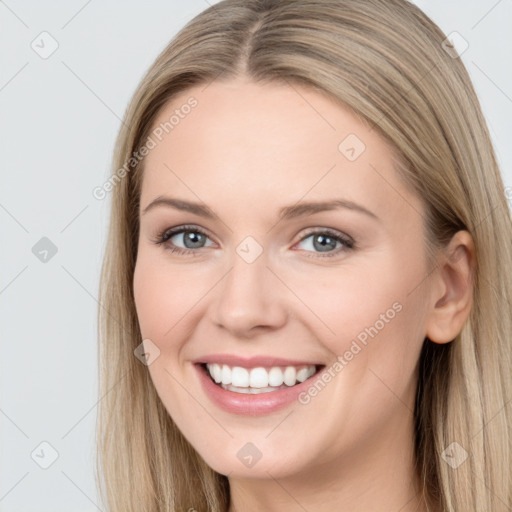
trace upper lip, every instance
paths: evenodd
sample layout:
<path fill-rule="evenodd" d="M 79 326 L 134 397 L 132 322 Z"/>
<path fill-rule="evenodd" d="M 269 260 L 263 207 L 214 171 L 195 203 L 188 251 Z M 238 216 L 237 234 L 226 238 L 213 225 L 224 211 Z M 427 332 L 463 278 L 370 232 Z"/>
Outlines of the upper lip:
<path fill-rule="evenodd" d="M 271 356 L 261 356 L 243 357 L 231 354 L 211 354 L 200 357 L 193 361 L 195 364 L 210 363 L 225 364 L 229 366 L 236 366 L 250 368 L 256 367 L 295 366 L 309 366 L 313 365 L 318 366 L 323 366 L 323 363 L 318 363 L 318 362 L 294 359 L 287 359 Z"/>

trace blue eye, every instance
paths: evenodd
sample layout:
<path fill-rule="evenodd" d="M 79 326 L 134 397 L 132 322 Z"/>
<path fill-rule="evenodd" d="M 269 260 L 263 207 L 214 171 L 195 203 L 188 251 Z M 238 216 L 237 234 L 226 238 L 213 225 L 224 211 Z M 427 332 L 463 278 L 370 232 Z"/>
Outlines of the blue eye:
<path fill-rule="evenodd" d="M 320 253 L 320 257 L 329 257 L 338 255 L 341 251 L 354 248 L 354 242 L 348 237 L 336 231 L 328 229 L 322 229 L 320 230 L 316 230 L 309 233 L 304 237 L 303 237 L 299 243 L 302 243 L 309 239 L 312 240 L 305 245 L 310 249 L 314 249 L 314 251 L 309 250 L 306 252 L 313 252 L 317 251 Z"/>
<path fill-rule="evenodd" d="M 159 244 L 165 244 L 167 249 L 178 254 L 189 254 L 195 252 L 194 249 L 198 249 L 205 247 L 204 243 L 208 236 L 204 231 L 196 226 L 182 226 L 180 227 L 166 230 L 158 234 L 154 243 Z M 181 240 L 185 247 L 184 248 L 176 247 L 174 243 L 169 244 L 170 239 L 181 235 Z"/>
<path fill-rule="evenodd" d="M 196 226 L 182 226 L 175 228 L 165 230 L 159 233 L 153 242 L 158 245 L 162 244 L 170 251 L 177 254 L 192 255 L 198 255 L 198 251 L 193 249 L 199 249 L 213 245 L 206 243 L 209 238 L 206 232 Z M 327 228 L 311 231 L 300 240 L 299 244 L 311 239 L 311 242 L 306 243 L 305 253 L 312 253 L 314 254 L 307 257 L 329 257 L 337 255 L 341 252 L 354 248 L 354 243 L 352 239 L 341 233 Z M 177 246 L 171 239 L 176 237 L 184 247 Z"/>

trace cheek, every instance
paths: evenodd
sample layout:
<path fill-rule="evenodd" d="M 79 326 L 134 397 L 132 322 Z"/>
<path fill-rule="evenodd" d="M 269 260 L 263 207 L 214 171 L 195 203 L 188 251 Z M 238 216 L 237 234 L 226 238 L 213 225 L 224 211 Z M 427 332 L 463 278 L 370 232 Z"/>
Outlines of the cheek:
<path fill-rule="evenodd" d="M 316 334 L 338 354 L 354 339 L 358 338 L 363 342 L 369 335 L 367 331 L 374 326 L 380 332 L 389 331 L 389 325 L 400 323 L 400 317 L 405 316 L 401 312 L 409 301 L 408 293 L 411 288 L 409 284 L 413 281 L 412 275 L 416 273 L 416 269 L 406 269 L 392 257 L 383 258 L 370 257 L 365 260 L 361 260 L 331 269 L 322 268 L 306 273 L 289 273 L 284 278 L 291 286 L 307 308 L 302 307 L 302 319 L 308 318 L 307 309 L 313 314 L 311 317 Z"/>
<path fill-rule="evenodd" d="M 162 277 L 156 268 L 147 261 L 139 254 L 134 273 L 134 279 L 133 283 L 135 304 L 142 337 L 151 339 L 160 337 L 158 333 L 163 329 L 167 318 L 162 314 L 167 308 L 167 297 L 162 296 L 162 292 L 164 283 Z"/>
<path fill-rule="evenodd" d="M 398 254 L 392 254 L 386 257 L 372 258 L 367 261 L 359 260 L 357 266 L 348 264 L 334 271 L 304 275 L 294 277 L 293 289 L 299 297 L 304 297 L 308 308 L 313 314 L 310 326 L 317 338 L 333 355 L 333 361 L 338 360 L 341 365 L 337 367 L 353 385 L 364 382 L 364 389 L 374 394 L 389 393 L 377 378 L 373 379 L 372 371 L 399 393 L 411 384 L 425 333 L 426 302 L 420 288 L 410 293 L 424 276 L 420 258 L 415 262 Z"/>
<path fill-rule="evenodd" d="M 184 267 L 170 267 L 165 264 L 164 258 L 143 253 L 139 255 L 135 269 L 133 282 L 135 303 L 142 336 L 146 338 L 154 339 L 159 344 L 173 334 L 180 320 L 191 311 L 201 296 L 206 292 L 208 288 L 203 279 L 196 275 L 192 276 Z"/>

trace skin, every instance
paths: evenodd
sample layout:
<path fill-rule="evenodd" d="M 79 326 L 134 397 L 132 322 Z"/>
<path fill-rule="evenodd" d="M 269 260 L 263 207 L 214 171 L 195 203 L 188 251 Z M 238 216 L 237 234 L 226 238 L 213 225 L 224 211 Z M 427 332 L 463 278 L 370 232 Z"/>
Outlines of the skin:
<path fill-rule="evenodd" d="M 427 264 L 423 201 L 403 185 L 393 167 L 393 151 L 379 135 L 326 96 L 302 87 L 271 84 L 256 85 L 244 77 L 189 89 L 163 107 L 154 125 L 164 122 L 193 95 L 199 104 L 146 156 L 141 195 L 140 234 L 134 280 L 135 301 L 143 338 L 152 340 L 161 353 L 148 368 L 160 398 L 179 429 L 212 469 L 229 477 L 231 492 L 230 511 L 410 511 L 427 510 L 420 500 L 418 480 L 413 469 L 413 412 L 419 354 L 425 336 L 438 343 L 447 343 L 459 333 L 471 307 L 471 271 L 474 251 L 469 233 L 459 232 L 439 255 L 434 272 Z M 348 350 L 358 335 L 377 321 L 397 302 L 402 309 L 361 349 L 307 405 L 296 402 L 277 413 L 252 417 L 227 413 L 212 403 L 203 391 L 191 361 L 211 353 L 273 356 L 323 362 L 329 367 Z M 278 220 L 278 209 L 301 202 L 340 198 L 354 202 L 375 213 L 377 219 L 349 207 L 324 211 L 289 220 Z M 155 198 L 163 195 L 207 204 L 221 219 L 214 220 L 160 205 L 142 213 Z M 176 234 L 164 245 L 153 242 L 159 232 L 190 223 L 208 232 L 202 247 L 185 245 L 183 234 Z M 351 250 L 339 242 L 322 252 L 314 242 L 320 237 L 308 234 L 311 228 L 330 228 L 355 240 Z M 247 263 L 235 250 L 247 236 L 252 236 L 264 251 L 253 263 Z M 367 148 L 352 162 L 337 147 L 350 134 L 355 134 Z M 263 454 L 260 460 L 250 468 L 241 463 L 236 453 L 249 441 Z M 168 250 L 172 244 L 190 252 L 179 255 Z"/>

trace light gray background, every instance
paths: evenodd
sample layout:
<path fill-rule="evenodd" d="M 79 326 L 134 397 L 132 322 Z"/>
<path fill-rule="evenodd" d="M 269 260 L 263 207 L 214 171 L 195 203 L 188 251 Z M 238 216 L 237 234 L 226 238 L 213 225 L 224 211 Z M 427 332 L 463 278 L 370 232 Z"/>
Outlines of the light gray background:
<path fill-rule="evenodd" d="M 1 173 L 0 196 L 1 247 L 0 298 L 1 379 L 0 428 L 0 510 L 4 512 L 65 512 L 103 510 L 96 493 L 93 475 L 94 431 L 97 407 L 96 322 L 98 279 L 108 220 L 108 200 L 95 200 L 91 191 L 108 177 L 114 141 L 124 110 L 139 80 L 157 55 L 185 23 L 208 6 L 206 0 L 135 2 L 77 0 L 48 2 L 0 0 L 0 143 Z M 507 187 L 512 186 L 512 153 L 510 141 L 512 122 L 512 0 L 473 0 L 469 1 L 417 0 L 417 4 L 448 34 L 456 30 L 470 45 L 462 55 L 481 100 Z M 42 237 L 48 237 L 57 248 L 57 253 L 46 262 L 40 261 L 31 250 Z M 50 48 L 50 39 L 38 35 L 47 30 L 60 46 L 45 60 L 30 47 L 34 39 L 41 52 Z M 41 442 L 49 442 L 59 456 L 47 470 L 37 465 L 52 462 L 52 450 Z"/>

